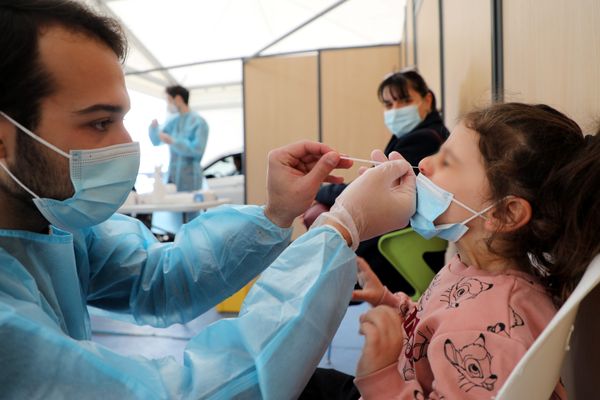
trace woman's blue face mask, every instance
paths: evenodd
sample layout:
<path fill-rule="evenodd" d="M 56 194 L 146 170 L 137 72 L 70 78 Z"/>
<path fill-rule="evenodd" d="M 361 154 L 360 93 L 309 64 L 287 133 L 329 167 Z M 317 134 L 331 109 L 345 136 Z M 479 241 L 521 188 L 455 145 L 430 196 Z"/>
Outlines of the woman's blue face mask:
<path fill-rule="evenodd" d="M 404 107 L 389 109 L 384 112 L 384 122 L 392 134 L 399 138 L 404 135 L 410 132 L 423 121 L 419 113 L 417 105 L 412 104 Z"/>
<path fill-rule="evenodd" d="M 88 150 L 72 150 L 68 154 L 36 135 L 4 113 L 0 111 L 1 115 L 22 131 L 52 150 L 69 159 L 70 167 L 70 176 L 75 192 L 72 197 L 62 200 L 42 198 L 27 187 L 10 171 L 4 161 L 0 161 L 0 166 L 10 177 L 33 197 L 33 202 L 46 219 L 53 225 L 64 230 L 78 229 L 95 225 L 106 220 L 113 215 L 124 202 L 135 184 L 139 167 L 140 159 L 139 143 L 135 142 Z"/>
<path fill-rule="evenodd" d="M 427 239 L 437 236 L 446 240 L 456 242 L 468 231 L 467 223 L 478 217 L 486 219 L 483 215 L 488 211 L 495 206 L 495 203 L 478 212 L 469 207 L 463 203 L 455 199 L 453 194 L 441 188 L 435 184 L 422 173 L 417 176 L 416 182 L 417 196 L 417 204 L 416 213 L 411 217 L 410 222 L 412 228 L 420 235 Z M 472 213 L 473 215 L 461 222 L 435 225 L 434 221 L 447 210 L 452 202 L 457 204 Z"/>

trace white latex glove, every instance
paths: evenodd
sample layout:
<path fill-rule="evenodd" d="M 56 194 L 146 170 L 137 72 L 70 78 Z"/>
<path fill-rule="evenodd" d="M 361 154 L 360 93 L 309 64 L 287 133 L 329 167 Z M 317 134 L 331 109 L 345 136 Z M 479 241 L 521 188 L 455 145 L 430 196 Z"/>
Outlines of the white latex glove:
<path fill-rule="evenodd" d="M 372 160 L 384 162 L 373 168 L 364 169 L 362 174 L 347 187 L 336 200 L 334 205 L 328 213 L 323 213 L 320 217 L 332 219 L 344 226 L 351 233 L 353 250 L 358 247 L 359 242 L 407 226 L 410 218 L 416 210 L 416 177 L 410 164 L 401 157 L 399 153 L 391 152 L 389 162 L 380 150 L 376 150 L 371 154 Z M 318 218 L 313 227 L 320 222 Z"/>

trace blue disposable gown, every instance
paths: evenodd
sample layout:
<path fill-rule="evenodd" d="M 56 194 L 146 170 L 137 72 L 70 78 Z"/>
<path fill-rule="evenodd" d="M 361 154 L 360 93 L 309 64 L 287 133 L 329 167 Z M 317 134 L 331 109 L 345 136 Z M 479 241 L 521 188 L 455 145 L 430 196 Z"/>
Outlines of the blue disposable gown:
<path fill-rule="evenodd" d="M 288 246 L 290 230 L 274 226 L 257 206 L 220 207 L 204 214 L 182 228 L 174 243 L 158 243 L 145 227 L 133 219 L 120 215 L 90 229 L 69 233 L 53 228 L 50 234 L 0 230 L 0 397 L 30 399 L 132 399 L 293 399 L 300 393 L 325 350 L 345 312 L 356 277 L 355 256 L 336 231 L 326 226 L 312 230 Z M 272 263 L 250 291 L 238 318 L 217 321 L 192 338 L 186 347 L 183 366 L 171 357 L 156 359 L 123 356 L 92 342 L 87 304 L 122 313 L 131 313 L 137 322 L 159 326 L 189 321 L 237 290 Z"/>
<path fill-rule="evenodd" d="M 182 114 L 178 114 L 170 120 L 162 127 L 149 127 L 149 135 L 152 142 L 155 146 L 163 143 L 159 138 L 159 133 L 164 132 L 172 137 L 173 142 L 170 146 L 170 160 L 168 172 L 168 182 L 175 183 L 178 191 L 194 191 L 202 188 L 203 172 L 200 162 L 205 151 L 208 137 L 209 128 L 207 123 L 201 116 L 194 112 L 189 112 Z"/>

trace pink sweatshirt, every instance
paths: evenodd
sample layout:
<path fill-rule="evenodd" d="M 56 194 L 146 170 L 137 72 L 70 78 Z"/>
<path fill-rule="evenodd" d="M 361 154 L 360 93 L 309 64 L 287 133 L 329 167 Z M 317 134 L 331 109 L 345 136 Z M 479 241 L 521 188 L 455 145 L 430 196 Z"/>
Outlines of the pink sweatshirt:
<path fill-rule="evenodd" d="M 556 309 L 544 288 L 533 276 L 523 272 L 512 270 L 495 273 L 487 272 L 475 267 L 469 267 L 461 262 L 459 256 L 455 256 L 435 277 L 419 301 L 415 303 L 404 293 L 393 294 L 386 290 L 382 303 L 397 308 L 404 319 L 404 346 L 398 362 L 366 376 L 356 378 L 355 383 L 365 400 L 378 399 L 489 399 L 498 392 L 519 360 L 556 313 Z M 558 383 L 552 399 L 566 399 L 565 389 Z"/>

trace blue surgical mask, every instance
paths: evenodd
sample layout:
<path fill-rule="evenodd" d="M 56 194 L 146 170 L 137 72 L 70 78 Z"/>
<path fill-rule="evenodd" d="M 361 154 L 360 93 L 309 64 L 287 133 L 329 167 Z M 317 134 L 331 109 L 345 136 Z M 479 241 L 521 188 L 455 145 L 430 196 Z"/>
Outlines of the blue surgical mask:
<path fill-rule="evenodd" d="M 386 110 L 384 113 L 384 121 L 389 130 L 398 138 L 410 132 L 423 121 L 416 105 L 410 105 L 405 107 Z"/>
<path fill-rule="evenodd" d="M 417 176 L 416 182 L 417 196 L 417 204 L 416 213 L 411 217 L 410 222 L 412 228 L 419 234 L 427 239 L 437 236 L 446 240 L 456 242 L 468 231 L 467 223 L 477 217 L 486 218 L 482 215 L 493 208 L 495 204 L 491 205 L 483 210 L 478 212 L 469 207 L 463 203 L 455 199 L 453 194 L 443 189 L 436 185 L 422 173 Z M 474 215 L 461 222 L 438 225 L 434 225 L 434 221 L 447 210 L 453 201 L 473 214 Z"/>
<path fill-rule="evenodd" d="M 25 186 L 8 168 L 3 159 L 0 163 L 0 167 L 6 171 L 10 177 L 33 197 L 33 202 L 46 219 L 53 225 L 61 229 L 68 230 L 78 229 L 99 224 L 113 215 L 124 202 L 134 186 L 139 167 L 140 159 L 139 143 L 135 142 L 88 150 L 71 150 L 69 154 L 36 135 L 4 113 L 0 111 L 1 115 L 34 139 L 70 160 L 70 176 L 75 192 L 73 196 L 64 200 L 42 198 Z"/>

